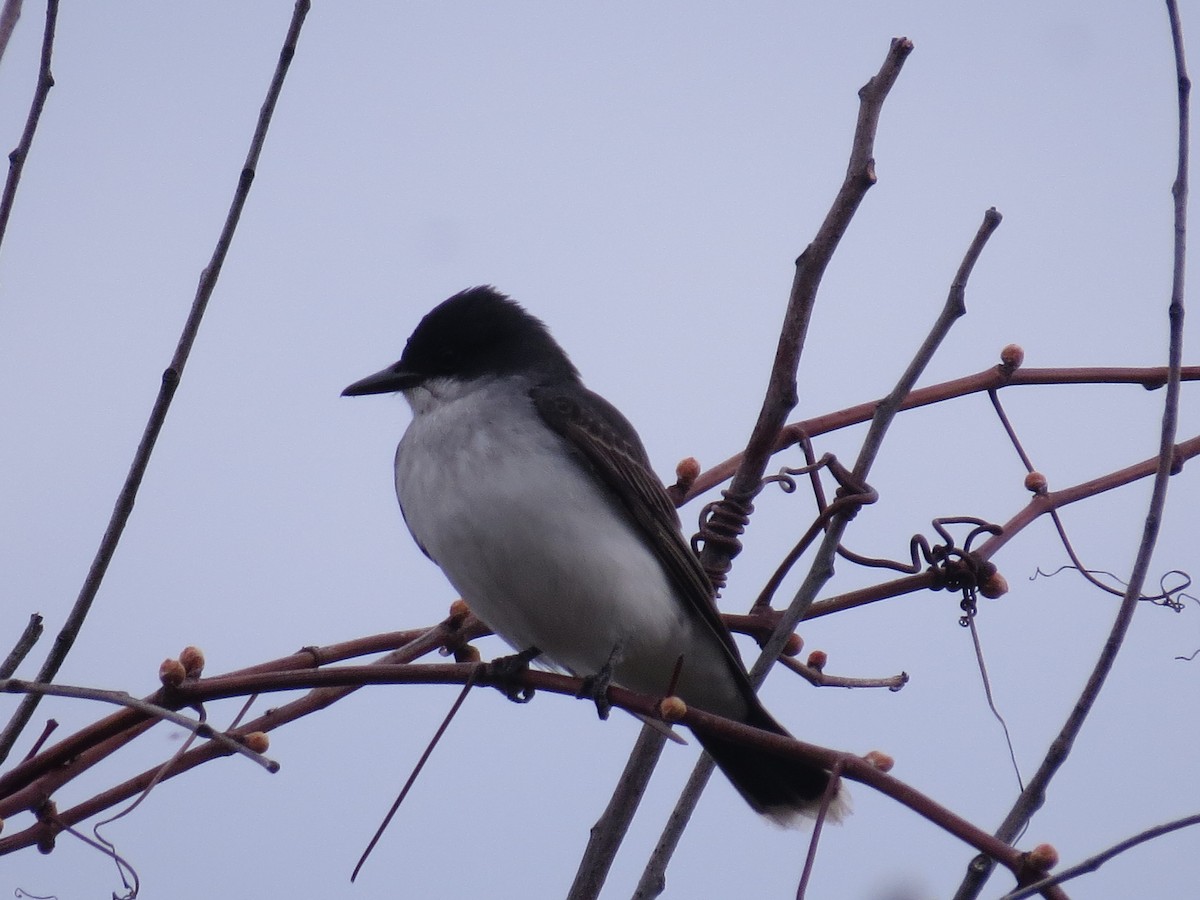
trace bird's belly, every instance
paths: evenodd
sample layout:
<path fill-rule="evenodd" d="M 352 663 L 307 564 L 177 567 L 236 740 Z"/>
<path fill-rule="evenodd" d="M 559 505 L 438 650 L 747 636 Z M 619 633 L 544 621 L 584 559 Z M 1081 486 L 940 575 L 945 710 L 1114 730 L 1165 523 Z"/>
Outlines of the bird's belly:
<path fill-rule="evenodd" d="M 724 649 L 707 624 L 678 597 L 660 564 L 616 502 L 557 447 L 553 433 L 497 437 L 478 427 L 461 436 L 457 452 L 448 457 L 413 451 L 422 432 L 407 434 L 397 453 L 397 492 L 410 530 L 479 617 L 516 650 L 538 647 L 546 660 L 579 676 L 597 673 L 612 657 L 615 683 L 651 695 L 666 693 L 678 658 L 684 658 L 678 691 L 687 701 L 725 715 L 738 715 L 745 705 Z M 523 452 L 511 452 L 514 443 L 524 442 Z M 438 457 L 437 466 L 421 462 Z M 501 443 L 507 452 L 494 452 Z"/>

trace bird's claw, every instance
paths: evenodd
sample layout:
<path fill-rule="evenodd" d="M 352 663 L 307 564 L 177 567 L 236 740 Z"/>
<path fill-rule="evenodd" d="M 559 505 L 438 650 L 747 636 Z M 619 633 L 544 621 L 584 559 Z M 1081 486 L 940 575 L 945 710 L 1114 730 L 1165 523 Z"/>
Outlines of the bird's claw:
<path fill-rule="evenodd" d="M 584 677 L 581 685 L 575 696 L 580 699 L 587 698 L 592 700 L 595 704 L 598 715 L 601 720 L 607 720 L 612 707 L 607 695 L 612 676 L 612 666 L 610 661 L 597 673 Z"/>
<path fill-rule="evenodd" d="M 529 663 L 540 655 L 541 651 L 533 646 L 517 653 L 497 658 L 488 663 L 494 686 L 499 690 L 512 702 L 527 703 L 534 697 L 535 689 L 531 686 L 515 683 L 514 679 L 528 671 Z"/>

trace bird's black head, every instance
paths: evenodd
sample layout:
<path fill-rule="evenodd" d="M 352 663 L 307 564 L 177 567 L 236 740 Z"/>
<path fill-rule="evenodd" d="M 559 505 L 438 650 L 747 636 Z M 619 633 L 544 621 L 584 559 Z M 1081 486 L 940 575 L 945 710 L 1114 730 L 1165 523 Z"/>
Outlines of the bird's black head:
<path fill-rule="evenodd" d="M 466 380 L 491 375 L 500 376 L 526 373 L 542 381 L 578 379 L 578 372 L 542 322 L 528 313 L 517 303 L 490 286 L 482 286 L 463 291 L 442 302 L 423 318 L 410 337 L 400 360 L 392 366 L 346 388 L 342 395 L 355 395 L 395 391 L 415 386 L 429 378 L 448 377 Z"/>

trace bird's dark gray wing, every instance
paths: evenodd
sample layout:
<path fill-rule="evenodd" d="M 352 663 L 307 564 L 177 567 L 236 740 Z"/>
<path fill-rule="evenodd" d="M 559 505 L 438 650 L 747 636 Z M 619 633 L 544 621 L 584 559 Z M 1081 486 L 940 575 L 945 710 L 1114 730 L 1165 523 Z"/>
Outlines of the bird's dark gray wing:
<path fill-rule="evenodd" d="M 644 536 L 679 593 L 724 647 L 731 677 L 735 679 L 747 703 L 744 723 L 779 734 L 789 734 L 759 703 L 729 631 L 719 617 L 708 579 L 680 531 L 675 508 L 649 464 L 647 455 L 634 429 L 614 407 L 579 384 L 535 387 L 529 395 L 547 426 L 562 436 L 584 466 L 612 491 Z M 814 815 L 831 777 L 821 766 L 773 756 L 716 735 L 697 733 L 701 743 L 753 808 L 785 825 L 800 815 Z"/>
<path fill-rule="evenodd" d="M 732 637 L 722 621 L 712 595 L 711 584 L 680 530 L 679 517 L 664 487 L 652 469 L 645 450 L 634 428 L 612 404 L 578 384 L 534 387 L 530 392 L 531 399 L 546 425 L 563 437 L 581 462 L 616 496 L 648 543 L 680 594 L 706 623 L 729 651 L 738 671 L 744 675 L 744 669 Z"/>

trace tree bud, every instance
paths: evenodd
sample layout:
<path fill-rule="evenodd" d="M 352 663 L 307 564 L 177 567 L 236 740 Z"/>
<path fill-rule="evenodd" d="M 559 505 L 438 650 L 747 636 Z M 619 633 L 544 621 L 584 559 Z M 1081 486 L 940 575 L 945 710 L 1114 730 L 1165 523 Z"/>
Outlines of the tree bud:
<path fill-rule="evenodd" d="M 205 664 L 205 658 L 203 652 L 198 648 L 194 646 L 188 646 L 183 649 L 180 654 L 179 661 L 183 666 L 189 678 L 197 678 L 202 674 Z"/>
<path fill-rule="evenodd" d="M 659 705 L 659 710 L 660 716 L 664 722 L 671 723 L 676 722 L 683 718 L 687 711 L 687 706 L 685 702 L 677 696 L 668 696 L 661 701 Z"/>
<path fill-rule="evenodd" d="M 1007 369 L 1014 370 L 1020 367 L 1024 360 L 1024 349 L 1019 345 L 1014 343 L 1006 346 L 1002 349 L 1000 356 L 1002 365 Z"/>
<path fill-rule="evenodd" d="M 863 759 L 874 768 L 885 773 L 890 772 L 894 766 L 895 761 L 893 757 L 881 751 L 873 750 L 864 755 Z"/>
<path fill-rule="evenodd" d="M 177 687 L 186 679 L 186 669 L 178 659 L 168 658 L 163 661 L 160 665 L 159 672 L 159 679 L 163 686 L 168 688 Z"/>

